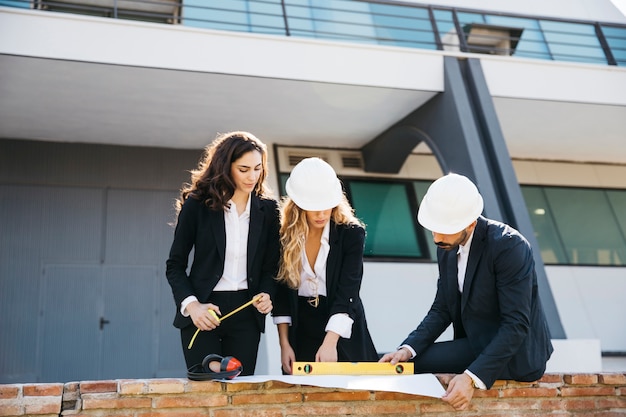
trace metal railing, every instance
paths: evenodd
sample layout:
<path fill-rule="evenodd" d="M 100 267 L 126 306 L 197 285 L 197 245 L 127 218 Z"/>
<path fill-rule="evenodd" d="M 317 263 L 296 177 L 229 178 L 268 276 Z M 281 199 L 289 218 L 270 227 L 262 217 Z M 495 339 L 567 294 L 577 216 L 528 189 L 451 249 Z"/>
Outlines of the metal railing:
<path fill-rule="evenodd" d="M 50 11 L 92 15 L 111 18 L 139 20 L 158 23 L 177 24 L 202 28 L 308 38 L 312 38 L 413 48 L 517 56 L 530 58 L 626 66 L 626 25 L 498 13 L 478 10 L 373 0 L 328 0 L 323 2 L 304 0 L 0 0 L 0 6 L 31 8 Z"/>

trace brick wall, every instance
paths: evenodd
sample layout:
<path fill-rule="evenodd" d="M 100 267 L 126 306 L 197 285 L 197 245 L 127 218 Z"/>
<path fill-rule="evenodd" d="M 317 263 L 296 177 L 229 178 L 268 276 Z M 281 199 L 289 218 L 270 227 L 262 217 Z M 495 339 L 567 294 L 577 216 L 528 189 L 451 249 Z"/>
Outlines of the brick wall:
<path fill-rule="evenodd" d="M 490 391 L 476 391 L 470 410 L 456 412 L 440 399 L 389 392 L 349 390 L 286 384 L 282 382 L 248 383 L 197 382 L 183 379 L 114 380 L 61 383 L 22 384 L 0 385 L 0 416 L 72 416 L 76 417 L 99 416 L 142 417 L 229 417 L 248 416 L 271 417 L 300 416 L 403 416 L 418 415 L 441 416 L 626 416 L 626 374 L 605 373 L 601 374 L 547 374 L 540 380 L 533 383 L 521 383 L 510 381 L 497 381 Z M 442 384 L 446 386 L 452 375 L 437 375 Z"/>

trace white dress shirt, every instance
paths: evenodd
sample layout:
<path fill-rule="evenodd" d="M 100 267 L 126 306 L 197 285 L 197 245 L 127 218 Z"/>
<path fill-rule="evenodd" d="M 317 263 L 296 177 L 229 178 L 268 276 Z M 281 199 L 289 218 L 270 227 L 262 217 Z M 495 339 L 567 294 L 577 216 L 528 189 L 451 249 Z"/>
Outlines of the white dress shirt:
<path fill-rule="evenodd" d="M 305 251 L 302 252 L 301 284 L 298 290 L 298 295 L 304 297 L 327 296 L 326 285 L 326 270 L 328 255 L 330 251 L 329 235 L 330 233 L 330 221 L 325 226 L 320 241 L 321 245 L 315 263 L 314 268 L 311 267 Z M 344 338 L 350 338 L 353 322 L 347 313 L 337 313 L 330 317 L 325 329 L 327 331 L 332 331 Z M 291 324 L 293 320 L 289 316 L 277 316 L 273 318 L 274 324 L 286 323 Z"/>

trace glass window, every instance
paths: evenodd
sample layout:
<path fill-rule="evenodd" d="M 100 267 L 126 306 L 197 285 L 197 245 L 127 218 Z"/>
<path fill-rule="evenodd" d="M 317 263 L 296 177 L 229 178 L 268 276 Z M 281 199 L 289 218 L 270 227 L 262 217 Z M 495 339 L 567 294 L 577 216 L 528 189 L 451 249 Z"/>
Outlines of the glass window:
<path fill-rule="evenodd" d="M 410 7 L 372 3 L 370 6 L 377 36 L 379 44 L 384 44 L 405 47 L 413 47 L 425 49 L 437 49 L 433 30 L 427 8 Z"/>
<path fill-rule="evenodd" d="M 601 47 L 599 40 L 596 35 L 594 26 L 590 24 L 583 24 L 541 20 L 540 25 L 552 56 L 556 60 L 579 62 L 606 63 L 606 57 Z"/>
<path fill-rule="evenodd" d="M 622 238 L 626 240 L 626 191 L 618 190 L 608 190 L 606 193 L 613 213 L 614 213 Z M 622 264 L 626 264 L 626 260 L 622 258 Z"/>
<path fill-rule="evenodd" d="M 454 23 L 452 12 L 441 10 L 434 10 L 433 13 L 437 30 L 441 41 L 443 45 L 443 50 L 459 50 L 459 42 Z"/>
<path fill-rule="evenodd" d="M 567 264 L 568 260 L 562 243 L 554 221 L 554 214 L 549 206 L 544 194 L 542 187 L 532 186 L 523 186 L 522 191 L 541 253 L 541 256 L 545 264 Z"/>
<path fill-rule="evenodd" d="M 626 261 L 626 241 L 614 214 L 614 210 L 605 190 L 589 189 L 546 187 L 544 191 L 547 202 L 552 211 L 554 222 L 559 233 L 568 258 L 568 263 L 575 265 L 624 265 Z M 612 198 L 619 203 L 619 198 Z"/>
<path fill-rule="evenodd" d="M 31 0 L 0 0 L 0 6 L 12 7 L 21 8 L 31 8 Z"/>
<path fill-rule="evenodd" d="M 602 25 L 602 31 L 608 44 L 614 58 L 619 66 L 626 66 L 626 28 L 620 27 L 614 27 Z"/>
<path fill-rule="evenodd" d="M 364 181 L 347 181 L 356 215 L 366 224 L 367 235 L 365 249 L 365 256 L 394 257 L 420 257 L 428 256 L 420 246 L 417 239 L 415 210 L 411 208 L 408 192 L 408 187 L 403 183 Z"/>
<path fill-rule="evenodd" d="M 262 2 L 251 0 L 212 0 L 208 2 L 204 0 L 183 0 L 183 24 L 187 26 L 223 30 L 273 34 L 285 34 L 284 22 L 280 0 L 266 0 Z"/>
<path fill-rule="evenodd" d="M 432 261 L 435 262 L 437 261 L 437 248 L 432 237 L 432 232 L 423 228 L 418 221 L 417 225 L 418 229 L 424 237 L 429 250 L 430 256 Z M 432 181 L 414 181 L 413 185 L 416 197 L 419 205 L 420 205 L 422 200 L 426 193 L 429 187 L 432 183 Z M 417 215 L 416 212 L 415 219 Z"/>
<path fill-rule="evenodd" d="M 368 3 L 364 3 L 342 0 L 298 0 L 287 2 L 286 7 L 290 31 L 292 36 L 303 36 L 330 39 L 373 42 L 376 38 Z"/>

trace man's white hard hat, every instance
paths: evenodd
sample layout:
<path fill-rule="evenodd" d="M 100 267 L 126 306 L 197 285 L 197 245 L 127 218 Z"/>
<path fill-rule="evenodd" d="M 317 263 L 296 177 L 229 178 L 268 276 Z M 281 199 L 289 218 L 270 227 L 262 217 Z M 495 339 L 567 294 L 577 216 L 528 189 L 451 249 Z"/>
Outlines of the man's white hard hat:
<path fill-rule="evenodd" d="M 308 211 L 320 211 L 330 209 L 338 206 L 342 199 L 343 192 L 341 184 L 333 168 L 328 163 L 321 159 L 316 157 L 302 159 L 293 169 L 285 184 L 286 192 L 296 205 L 302 209 Z"/>
<path fill-rule="evenodd" d="M 466 177 L 458 174 L 451 173 L 440 178 L 431 184 L 419 207 L 418 214 L 418 222 L 425 228 L 433 232 L 443 234 L 457 234 L 467 227 L 481 215 L 484 206 L 483 199 L 474 183 Z"/>

